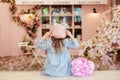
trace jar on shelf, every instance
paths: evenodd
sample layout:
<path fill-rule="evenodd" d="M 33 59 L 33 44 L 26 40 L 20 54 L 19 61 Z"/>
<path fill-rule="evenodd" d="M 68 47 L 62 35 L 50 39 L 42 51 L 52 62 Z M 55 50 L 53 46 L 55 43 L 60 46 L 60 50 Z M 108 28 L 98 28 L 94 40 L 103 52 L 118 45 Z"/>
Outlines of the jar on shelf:
<path fill-rule="evenodd" d="M 56 14 L 60 14 L 60 8 L 56 8 L 55 10 Z"/>
<path fill-rule="evenodd" d="M 48 8 L 43 8 L 42 11 L 42 15 L 46 15 L 50 13 L 49 12 Z"/>
<path fill-rule="evenodd" d="M 60 13 L 61 14 L 66 14 L 64 12 L 64 8 L 61 8 Z"/>
<path fill-rule="evenodd" d="M 66 23 L 66 17 L 64 16 L 62 21 L 63 25 L 67 26 L 66 25 L 67 21 Z"/>

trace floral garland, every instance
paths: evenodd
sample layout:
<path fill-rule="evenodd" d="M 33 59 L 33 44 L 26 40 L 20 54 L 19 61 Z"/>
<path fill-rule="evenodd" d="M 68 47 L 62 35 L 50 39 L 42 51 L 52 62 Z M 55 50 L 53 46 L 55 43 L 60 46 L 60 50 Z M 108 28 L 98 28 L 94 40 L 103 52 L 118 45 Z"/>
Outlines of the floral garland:
<path fill-rule="evenodd" d="M 35 8 L 36 10 L 35 6 L 34 9 L 33 7 L 31 11 L 29 8 L 27 12 L 23 10 L 21 11 L 19 15 L 15 16 L 17 15 L 14 15 L 13 18 L 15 22 L 19 22 L 20 25 L 21 23 L 22 27 L 23 25 L 26 30 L 28 34 L 32 39 L 36 37 L 36 34 L 35 34 L 37 30 L 37 29 L 40 25 L 40 19 L 38 15 L 37 16 L 36 12 Z"/>
<path fill-rule="evenodd" d="M 11 14 L 15 14 L 17 10 L 17 8 L 15 4 L 15 0 L 1 0 L 1 2 L 6 3 L 10 3 L 10 11 L 13 13 Z"/>
<path fill-rule="evenodd" d="M 103 13 L 102 18 L 102 24 L 101 28 L 98 28 L 96 36 L 89 40 L 85 42 L 82 42 L 80 46 L 80 53 L 79 51 L 80 56 L 84 56 L 89 58 L 90 59 L 94 59 L 96 64 L 97 67 L 97 64 L 98 64 L 99 69 L 100 67 L 100 66 L 104 65 L 105 66 L 108 68 L 113 68 L 114 64 L 114 63 L 111 57 L 109 56 L 116 55 L 120 49 L 120 33 L 119 35 L 120 31 L 120 6 L 113 6 L 115 7 L 111 8 Z M 112 12 L 113 12 L 113 17 L 111 21 L 109 21 L 106 15 L 111 12 Z M 99 59 L 100 62 L 97 62 L 98 60 Z M 102 63 L 100 64 L 97 63 Z M 114 68 L 115 70 L 115 67 Z"/>
<path fill-rule="evenodd" d="M 33 43 L 34 45 L 33 40 L 36 36 L 37 28 L 40 27 L 40 22 L 41 24 L 40 19 L 40 18 L 37 14 L 37 10 L 41 9 L 41 6 L 37 5 L 32 8 L 33 9 L 28 9 L 27 11 L 23 10 L 22 9 L 19 15 L 15 13 L 17 12 L 17 6 L 15 4 L 15 0 L 3 0 L 0 2 L 9 3 L 10 5 L 10 11 L 12 14 L 13 20 L 19 24 L 24 27 L 27 33 L 28 34 L 24 36 L 26 37 L 22 40 L 25 42 L 28 42 L 28 45 L 33 45 Z M 21 47 L 21 50 L 25 53 L 29 51 L 31 51 L 26 47 Z"/>

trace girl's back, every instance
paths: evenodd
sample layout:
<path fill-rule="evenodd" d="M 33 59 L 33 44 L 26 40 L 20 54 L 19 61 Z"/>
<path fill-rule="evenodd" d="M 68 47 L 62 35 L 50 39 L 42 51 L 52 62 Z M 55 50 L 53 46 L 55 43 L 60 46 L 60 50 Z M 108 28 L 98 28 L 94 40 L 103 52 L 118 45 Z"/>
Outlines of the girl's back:
<path fill-rule="evenodd" d="M 45 61 L 43 74 L 51 76 L 70 76 L 71 74 L 71 57 L 68 49 L 71 48 L 78 48 L 79 45 L 76 39 L 68 40 L 69 39 L 64 39 L 64 47 L 61 47 L 63 48 L 59 51 L 56 51 L 53 45 L 53 41 L 50 39 L 45 40 L 47 41 L 43 41 L 41 38 L 38 43 L 38 47 L 41 49 L 47 50 L 47 56 Z"/>
<path fill-rule="evenodd" d="M 38 41 L 37 46 L 38 48 L 46 50 L 47 52 L 46 60 L 45 61 L 43 74 L 45 75 L 52 76 L 70 76 L 71 74 L 71 57 L 68 49 L 71 48 L 78 48 L 79 46 L 78 42 L 73 36 L 70 31 L 65 30 L 65 27 L 61 25 L 56 25 L 52 31 L 50 32 L 48 32 Z M 72 39 L 71 40 L 65 39 L 63 39 L 67 36 L 68 36 Z M 51 39 L 49 38 L 52 37 Z"/>

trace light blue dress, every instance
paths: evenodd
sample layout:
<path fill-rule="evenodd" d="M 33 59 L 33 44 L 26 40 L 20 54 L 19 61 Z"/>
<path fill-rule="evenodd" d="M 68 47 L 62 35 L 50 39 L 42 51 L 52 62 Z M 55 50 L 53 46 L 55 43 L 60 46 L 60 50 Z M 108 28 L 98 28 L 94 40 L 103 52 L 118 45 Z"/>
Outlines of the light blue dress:
<path fill-rule="evenodd" d="M 79 47 L 79 43 L 78 42 L 75 38 L 71 40 L 65 39 L 64 42 L 65 47 L 63 48 L 62 53 L 57 53 L 56 55 L 54 48 L 53 46 L 52 48 L 52 40 L 50 39 L 46 39 L 48 40 L 44 41 L 41 39 L 38 41 L 37 46 L 39 48 L 45 50 L 47 50 L 47 54 L 46 59 L 44 65 L 44 70 L 42 74 L 50 76 L 70 76 L 71 74 L 71 60 L 72 62 L 70 54 L 68 49 L 71 48 L 77 48 Z"/>

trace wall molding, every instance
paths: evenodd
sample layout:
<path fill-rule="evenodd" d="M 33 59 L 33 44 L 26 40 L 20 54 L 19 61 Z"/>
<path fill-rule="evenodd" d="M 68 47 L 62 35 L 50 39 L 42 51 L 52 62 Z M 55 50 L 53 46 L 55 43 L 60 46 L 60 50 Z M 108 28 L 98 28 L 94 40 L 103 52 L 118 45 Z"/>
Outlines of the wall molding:
<path fill-rule="evenodd" d="M 19 5 L 72 5 L 75 4 L 73 5 L 82 4 L 108 4 L 108 0 L 15 0 L 16 4 Z"/>

